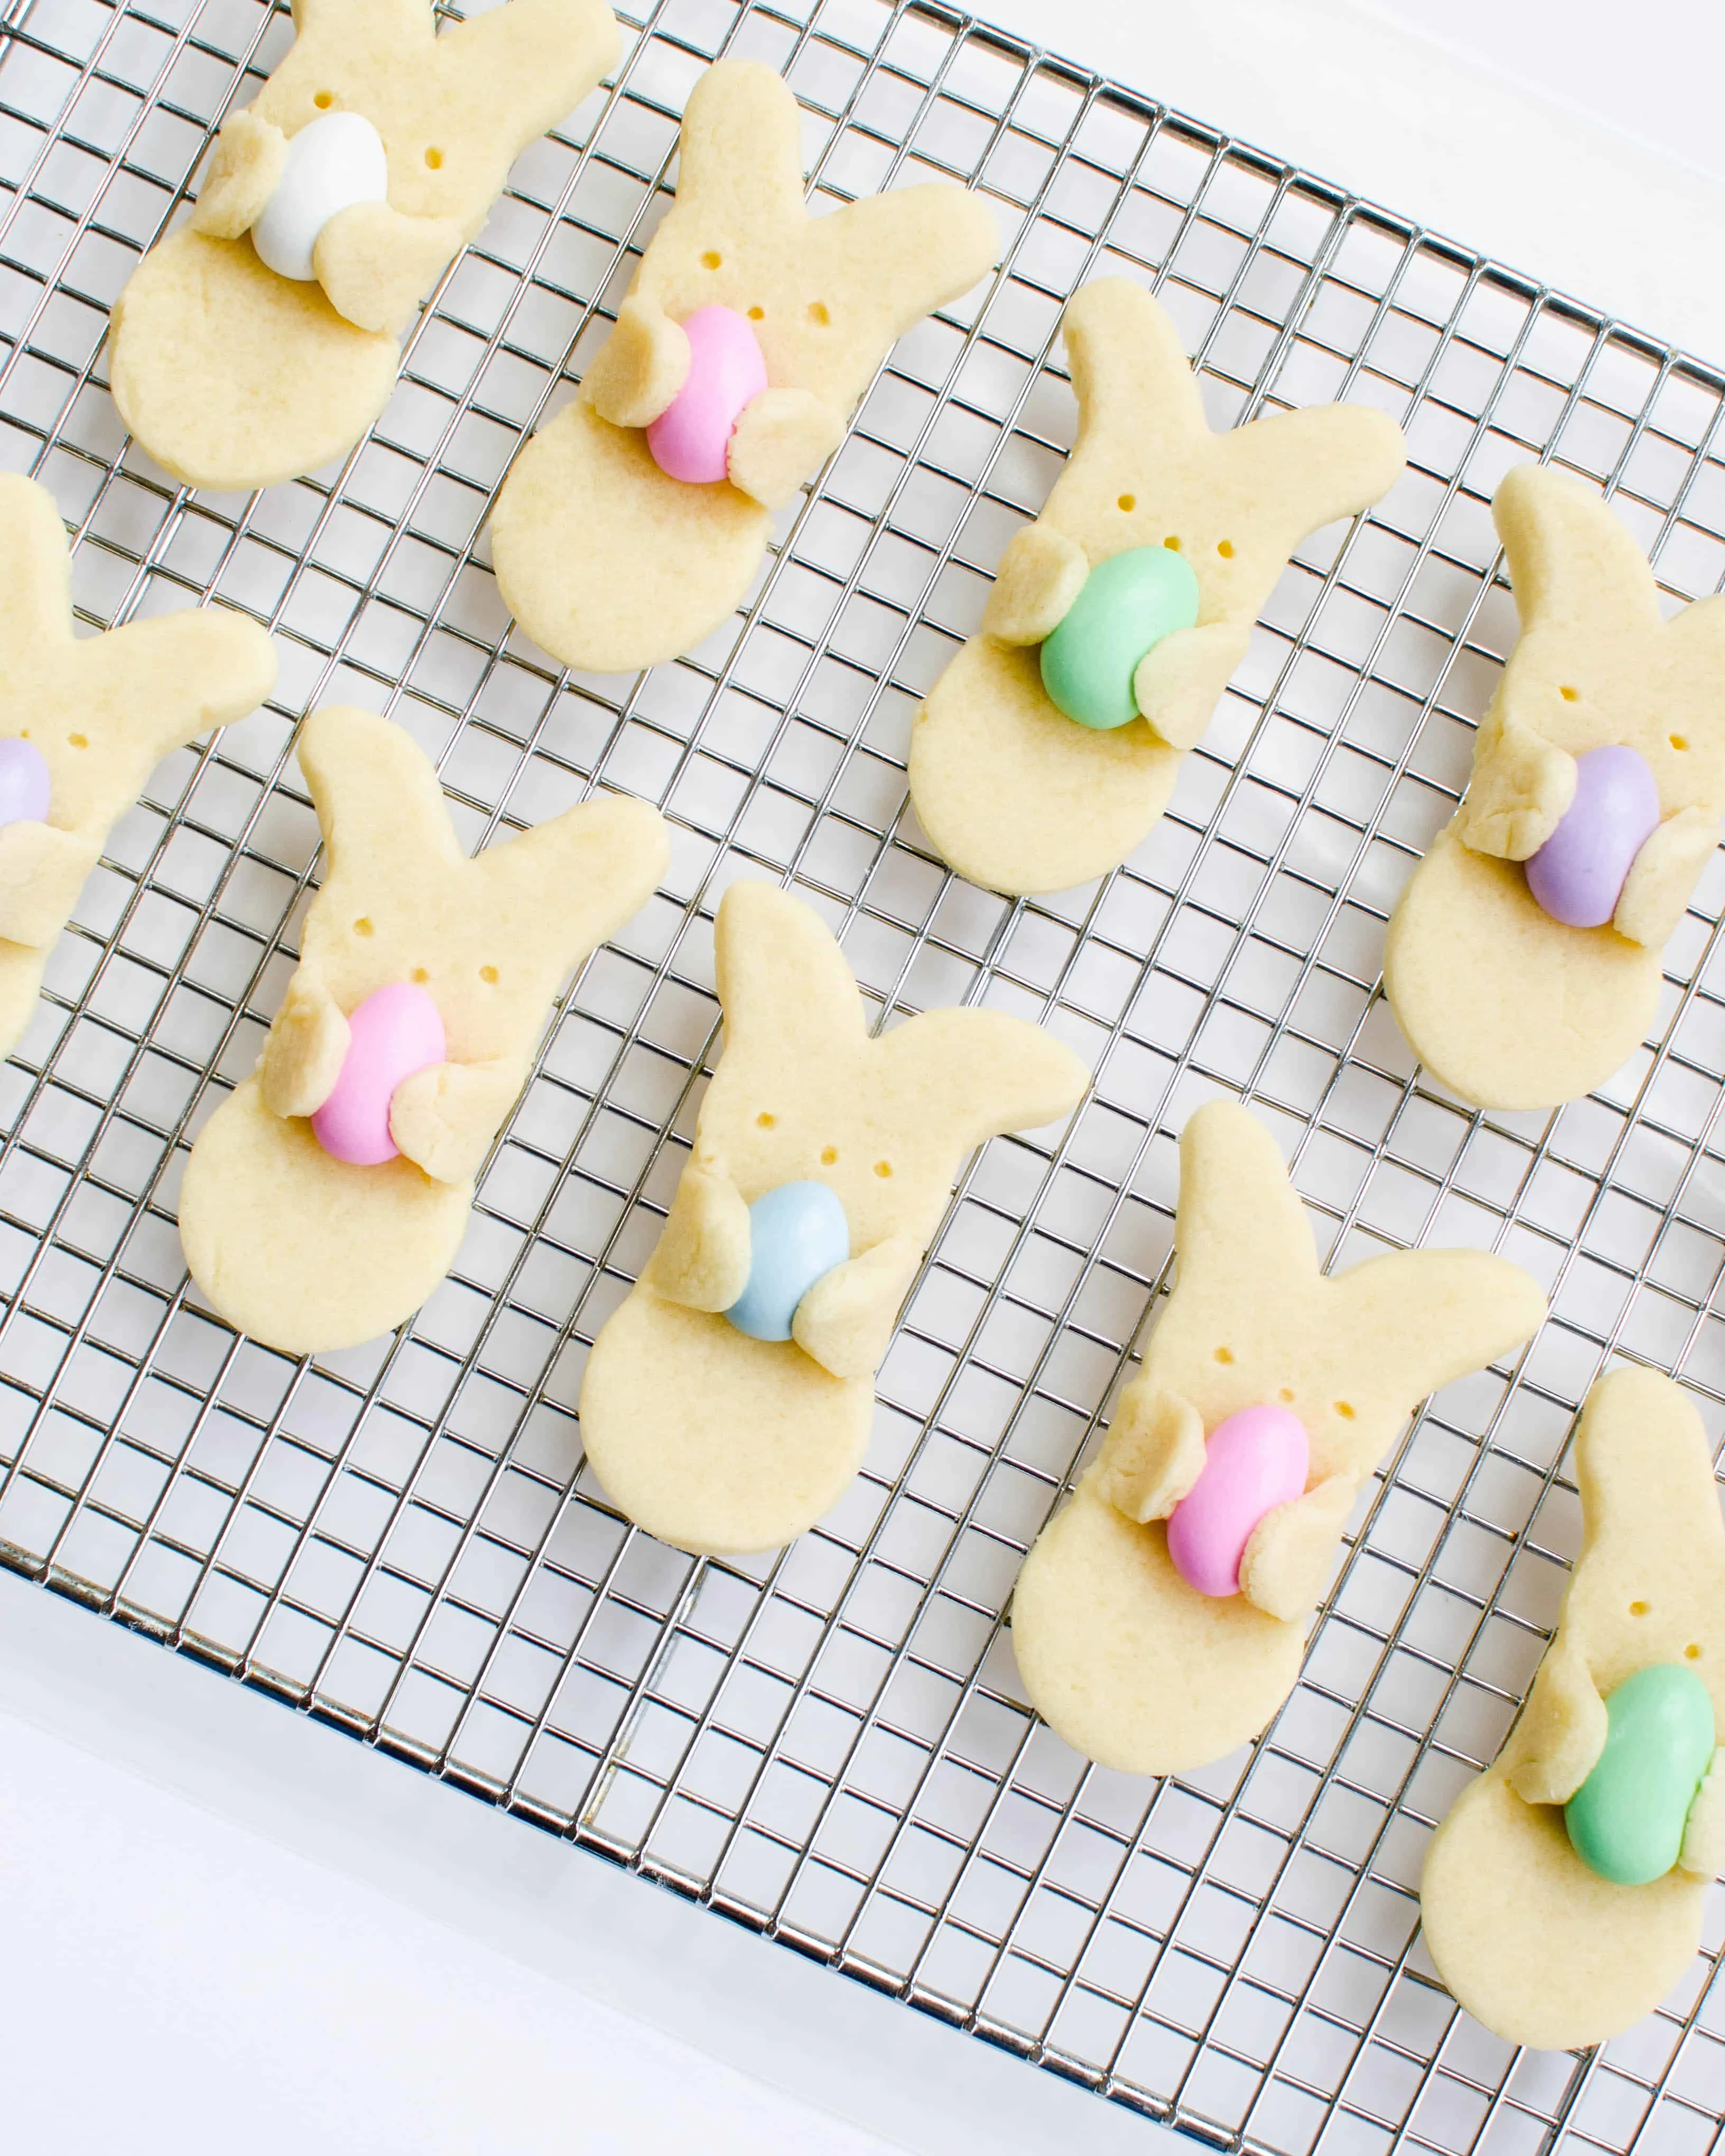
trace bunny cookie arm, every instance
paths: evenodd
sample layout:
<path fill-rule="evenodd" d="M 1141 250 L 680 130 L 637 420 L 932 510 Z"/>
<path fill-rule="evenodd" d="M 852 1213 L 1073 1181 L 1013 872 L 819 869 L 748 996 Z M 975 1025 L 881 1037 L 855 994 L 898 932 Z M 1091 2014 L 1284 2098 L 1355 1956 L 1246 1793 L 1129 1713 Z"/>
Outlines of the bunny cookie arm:
<path fill-rule="evenodd" d="M 238 239 L 250 228 L 279 184 L 286 160 L 288 139 L 282 129 L 248 107 L 231 115 L 221 127 L 192 216 L 192 228 L 217 239 Z"/>
<path fill-rule="evenodd" d="M 1612 918 L 1614 929 L 1630 942 L 1661 952 L 1686 911 L 1700 877 L 1711 861 L 1720 839 L 1720 819 L 1704 808 L 1691 806 L 1665 819 L 1643 844 L 1626 878 Z"/>
<path fill-rule="evenodd" d="M 691 363 L 688 335 L 651 300 L 634 292 L 621 303 L 614 328 L 586 373 L 583 387 L 598 415 L 618 429 L 646 428 L 671 404 L 685 382 Z"/>
<path fill-rule="evenodd" d="M 811 473 L 817 471 L 839 447 L 847 427 L 845 415 L 807 389 L 770 388 L 751 400 L 738 417 L 726 452 L 727 475 L 732 486 L 772 511 L 787 506 Z"/>
<path fill-rule="evenodd" d="M 1139 711 L 1160 739 L 1172 748 L 1183 751 L 1194 747 L 1205 732 L 1230 679 L 1247 653 L 1250 630 L 1224 621 L 1172 633 L 1155 644 L 1133 671 L 1133 694 Z"/>
<path fill-rule="evenodd" d="M 1332 1473 L 1301 1496 L 1271 1510 L 1259 1522 L 1248 1539 L 1240 1565 L 1240 1591 L 1248 1601 L 1269 1615 L 1291 1623 L 1307 1619 L 1322 1598 L 1335 1561 L 1337 1544 L 1359 1485 L 1351 1476 Z"/>
<path fill-rule="evenodd" d="M 1529 857 L 1548 840 L 1574 800 L 1578 781 L 1575 759 L 1500 707 L 1482 723 L 1476 742 L 1473 769 L 1460 814 L 1459 831 L 1463 842 L 1473 850 L 1518 862 Z"/>
<path fill-rule="evenodd" d="M 409 1075 L 396 1089 L 389 1104 L 389 1132 L 399 1152 L 437 1181 L 454 1184 L 470 1183 L 475 1178 L 501 1125 L 521 1090 L 521 1075 L 517 1059 L 495 1059 L 485 1063 L 439 1063 Z"/>
<path fill-rule="evenodd" d="M 1431 1840 L 1420 1889 L 1425 1942 L 1440 1975 L 1462 2005 L 1498 2036 L 1546 2049 L 1576 2049 L 1614 2036 L 1655 2007 L 1691 1966 L 1701 1932 L 1719 1795 L 1717 1749 L 1696 1793 L 1671 1869 L 1634 1885 L 1604 1878 L 1584 1859 L 1558 1807 L 1576 1797 L 1597 1760 L 1603 1773 L 1613 1698 L 1625 1681 L 1662 1666 L 1706 1687 L 1717 1717 L 1725 1694 L 1718 1660 L 1725 1634 L 1725 1533 L 1708 1440 L 1692 1404 L 1672 1381 L 1647 1369 L 1619 1368 L 1594 1384 L 1584 1404 L 1574 1453 L 1584 1533 L 1553 1641 L 1520 1716 L 1495 1763 L 1463 1789 Z M 1661 1801 L 1661 1763 L 1644 1735 L 1636 1757 L 1643 1804 Z"/>
<path fill-rule="evenodd" d="M 751 1233 L 748 1206 L 732 1178 L 713 1166 L 692 1158 L 683 1169 L 666 1221 L 649 1263 L 649 1276 L 656 1292 L 692 1310 L 721 1312 L 738 1301 L 747 1286 L 751 1264 Z"/>
<path fill-rule="evenodd" d="M 837 1378 L 869 1378 L 884 1358 L 899 1312 L 922 1260 L 922 1250 L 916 1239 L 902 1235 L 889 1238 L 828 1272 L 809 1290 L 796 1307 L 792 1337 L 804 1353 Z"/>
<path fill-rule="evenodd" d="M 263 1099 L 270 1112 L 280 1117 L 310 1116 L 328 1099 L 338 1081 L 348 1050 L 352 1034 L 345 1014 L 324 985 L 304 963 L 296 969 L 266 1040 L 258 1069 Z"/>
<path fill-rule="evenodd" d="M 1205 1464 L 1204 1426 L 1197 1409 L 1183 1395 L 1143 1378 L 1126 1388 L 1108 1430 L 1098 1464 L 1097 1491 L 1122 1516 L 1141 1523 L 1167 1517 L 1197 1483 Z"/>
<path fill-rule="evenodd" d="M 412 322 L 422 297 L 465 245 L 466 235 L 455 219 L 406 215 L 387 203 L 363 203 L 341 210 L 326 223 L 315 244 L 312 255 L 318 282 L 339 314 L 362 329 L 400 336 Z"/>
<path fill-rule="evenodd" d="M 982 617 L 983 631 L 1006 644 L 1024 646 L 1040 644 L 1054 631 L 1075 603 L 1089 572 L 1089 559 L 1081 546 L 1052 525 L 1039 521 L 1020 527 L 1005 547 Z"/>

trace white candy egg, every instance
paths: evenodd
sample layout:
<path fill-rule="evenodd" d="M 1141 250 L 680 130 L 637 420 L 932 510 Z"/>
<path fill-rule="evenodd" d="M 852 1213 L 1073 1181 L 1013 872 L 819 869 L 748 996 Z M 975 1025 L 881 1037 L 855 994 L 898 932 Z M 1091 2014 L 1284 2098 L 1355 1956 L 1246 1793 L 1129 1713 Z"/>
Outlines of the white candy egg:
<path fill-rule="evenodd" d="M 274 193 L 252 226 L 251 235 L 257 254 L 275 274 L 296 281 L 314 280 L 313 248 L 326 223 L 338 212 L 357 203 L 388 200 L 388 163 L 384 146 L 376 128 L 362 114 L 332 111 L 309 124 L 290 139 L 284 170 Z"/>

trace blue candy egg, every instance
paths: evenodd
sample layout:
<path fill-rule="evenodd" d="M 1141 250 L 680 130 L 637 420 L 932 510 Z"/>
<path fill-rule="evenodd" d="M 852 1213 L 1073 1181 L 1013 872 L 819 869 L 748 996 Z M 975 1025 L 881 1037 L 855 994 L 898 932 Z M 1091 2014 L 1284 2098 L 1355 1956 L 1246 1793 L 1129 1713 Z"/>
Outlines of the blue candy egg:
<path fill-rule="evenodd" d="M 796 1307 L 815 1281 L 850 1257 L 850 1234 L 843 1202 L 826 1184 L 812 1179 L 782 1184 L 765 1194 L 750 1207 L 751 1269 L 744 1292 L 724 1314 L 737 1328 L 754 1338 L 773 1342 L 789 1341 Z"/>
<path fill-rule="evenodd" d="M 39 751 L 31 742 L 17 737 L 0 739 L 0 826 L 20 821 L 45 822 L 49 816 L 51 789 L 48 767 Z"/>

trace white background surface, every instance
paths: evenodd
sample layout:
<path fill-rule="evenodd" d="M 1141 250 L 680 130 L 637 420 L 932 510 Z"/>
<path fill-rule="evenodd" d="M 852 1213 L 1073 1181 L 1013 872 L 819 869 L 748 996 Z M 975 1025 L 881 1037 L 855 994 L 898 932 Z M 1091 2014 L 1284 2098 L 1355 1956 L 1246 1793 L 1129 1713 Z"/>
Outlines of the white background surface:
<path fill-rule="evenodd" d="M 8 2144 L 153 2156 L 304 2156 L 644 2154 L 863 2156 L 887 2146 L 934 2152 L 1149 2150 L 1157 2130 L 798 1961 L 18 1584 L 0 1578 L 0 2061 Z M 1725 138 L 1716 116 L 1724 39 L 1715 0 L 1670 0 L 1631 13 L 1590 0 L 1447 0 L 1436 44 L 1422 0 L 1213 0 L 1204 8 L 1110 0 L 993 0 L 993 18 L 1702 353 L 1725 358 Z"/>

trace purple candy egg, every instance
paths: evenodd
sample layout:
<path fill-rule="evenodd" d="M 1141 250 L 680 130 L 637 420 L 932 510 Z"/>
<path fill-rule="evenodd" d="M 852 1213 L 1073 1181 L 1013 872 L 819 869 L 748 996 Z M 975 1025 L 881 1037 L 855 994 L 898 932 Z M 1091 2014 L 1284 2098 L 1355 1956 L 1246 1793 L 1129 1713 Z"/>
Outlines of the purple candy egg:
<path fill-rule="evenodd" d="M 1558 921 L 1578 927 L 1599 927 L 1610 921 L 1636 855 L 1661 820 L 1657 785 L 1646 760 L 1631 747 L 1613 744 L 1586 752 L 1576 759 L 1577 784 L 1572 804 L 1548 841 L 1525 863 L 1528 888 L 1543 910 Z"/>
<path fill-rule="evenodd" d="M 48 767 L 39 751 L 30 742 L 14 737 L 0 739 L 0 826 L 22 821 L 47 822 L 49 812 L 51 788 Z"/>
<path fill-rule="evenodd" d="M 1225 1419 L 1208 1436 L 1204 1466 L 1196 1483 L 1169 1517 L 1166 1530 L 1168 1556 L 1184 1580 L 1199 1593 L 1214 1598 L 1240 1593 L 1240 1568 L 1250 1537 L 1266 1514 L 1302 1495 L 1309 1467 L 1309 1440 L 1302 1422 L 1283 1406 L 1262 1405 L 1245 1409 Z"/>

